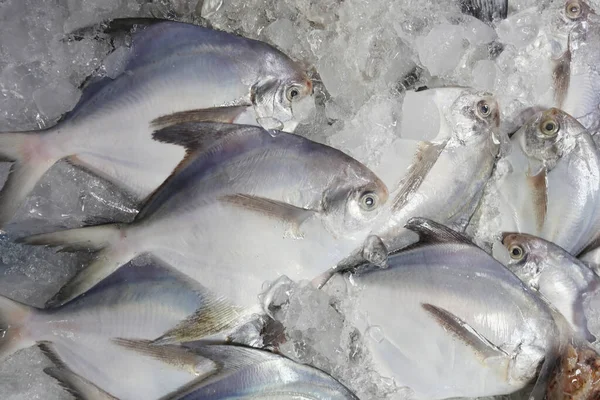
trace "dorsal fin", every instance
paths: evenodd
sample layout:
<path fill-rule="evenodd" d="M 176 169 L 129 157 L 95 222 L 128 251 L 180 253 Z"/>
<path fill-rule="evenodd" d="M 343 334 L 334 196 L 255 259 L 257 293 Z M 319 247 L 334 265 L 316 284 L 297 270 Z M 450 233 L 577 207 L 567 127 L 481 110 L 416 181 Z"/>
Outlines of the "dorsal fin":
<path fill-rule="evenodd" d="M 428 245 L 442 243 L 460 243 L 475 246 L 471 240 L 464 234 L 456 231 L 442 224 L 436 222 L 432 220 L 420 217 L 416 217 L 409 219 L 404 228 L 411 230 L 419 235 L 419 241 L 416 243 L 402 249 L 397 252 L 396 253 Z"/>
<path fill-rule="evenodd" d="M 181 185 L 186 185 L 185 179 L 180 173 L 197 160 L 200 155 L 220 146 L 226 137 L 249 135 L 266 132 L 263 128 L 252 126 L 206 122 L 187 122 L 181 124 L 173 125 L 153 132 L 153 139 L 161 142 L 179 145 L 186 149 L 186 155 L 169 176 L 155 191 L 148 196 L 136 218 L 138 221 L 153 212 L 171 196 L 174 192 L 164 190 L 166 186 L 177 185 L 177 181 L 182 180 Z M 221 151 L 235 150 L 236 144 L 232 142 L 232 148 L 220 147 Z M 196 170 L 193 175 L 198 175 Z"/>

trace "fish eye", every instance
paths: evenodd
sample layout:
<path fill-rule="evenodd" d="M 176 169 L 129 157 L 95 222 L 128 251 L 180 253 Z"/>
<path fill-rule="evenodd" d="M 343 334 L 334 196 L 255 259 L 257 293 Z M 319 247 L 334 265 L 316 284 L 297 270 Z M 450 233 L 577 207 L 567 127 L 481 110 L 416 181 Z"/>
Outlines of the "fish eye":
<path fill-rule="evenodd" d="M 482 100 L 477 103 L 476 108 L 477 112 L 482 118 L 486 118 L 490 115 L 492 110 L 490 106 L 485 100 Z"/>
<path fill-rule="evenodd" d="M 548 137 L 554 137 L 559 132 L 560 128 L 560 126 L 558 122 L 552 119 L 550 119 L 543 121 L 540 125 L 540 130 L 542 134 Z"/>
<path fill-rule="evenodd" d="M 300 88 L 296 86 L 291 86 L 293 87 L 288 88 L 286 92 L 286 96 L 289 101 L 292 101 L 300 95 Z"/>
<path fill-rule="evenodd" d="M 580 4 L 579 1 L 569 1 L 566 6 L 565 8 L 565 12 L 568 18 L 572 19 L 576 19 L 580 17 L 582 12 L 582 9 Z"/>
<path fill-rule="evenodd" d="M 377 207 L 378 205 L 378 197 L 375 193 L 369 192 L 362 194 L 359 203 L 362 209 L 366 211 L 371 211 Z"/>
<path fill-rule="evenodd" d="M 522 247 L 518 245 L 514 245 L 510 247 L 509 251 L 510 257 L 514 260 L 521 260 L 524 256 L 524 251 Z"/>

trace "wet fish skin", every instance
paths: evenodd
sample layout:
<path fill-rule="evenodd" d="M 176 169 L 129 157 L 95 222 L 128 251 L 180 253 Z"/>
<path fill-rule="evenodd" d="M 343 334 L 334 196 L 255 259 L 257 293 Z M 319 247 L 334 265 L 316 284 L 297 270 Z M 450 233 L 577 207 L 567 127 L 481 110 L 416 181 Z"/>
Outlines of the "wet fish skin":
<path fill-rule="evenodd" d="M 500 238 L 501 232 L 520 232 L 534 235 L 554 243 L 572 254 L 577 255 L 595 241 L 600 221 L 598 206 L 600 199 L 600 154 L 588 130 L 569 114 L 557 109 L 549 109 L 533 116 L 511 139 L 511 151 L 499 161 L 493 177 L 491 178 L 472 224 L 468 231 L 483 242 L 491 243 Z"/>
<path fill-rule="evenodd" d="M 26 243 L 64 246 L 72 250 L 92 248 L 100 251 L 98 259 L 64 286 L 54 300 L 60 304 L 92 287 L 106 275 L 141 252 L 152 252 L 219 293 L 232 297 L 237 304 L 244 307 L 255 302 L 263 281 L 273 278 L 273 270 L 296 279 L 309 279 L 325 270 L 342 254 L 346 254 L 368 236 L 368 232 L 388 198 L 387 188 L 383 182 L 362 164 L 337 150 L 292 134 L 264 130 L 258 127 L 198 123 L 174 126 L 155 133 L 156 137 L 188 146 L 189 156 L 140 212 L 136 221 L 128 225 L 106 225 L 39 235 L 24 239 Z M 253 259 L 251 275 L 244 273 L 248 258 Z M 284 253 L 288 263 L 280 263 Z"/>
<path fill-rule="evenodd" d="M 503 233 L 503 243 L 508 252 L 507 262 L 505 265 L 532 289 L 539 292 L 548 303 L 559 311 L 570 324 L 573 330 L 586 340 L 593 342 L 595 338 L 588 329 L 583 304 L 586 296 L 596 291 L 600 285 L 600 278 L 586 265 L 558 246 L 543 239 L 528 234 L 510 233 Z"/>
<path fill-rule="evenodd" d="M 245 315 L 243 310 L 231 306 L 226 302 L 210 293 L 201 285 L 157 260 L 153 260 L 142 266 L 129 265 L 109 276 L 87 293 L 60 307 L 49 309 L 35 309 L 0 296 L 0 311 L 4 333 L 0 346 L 0 355 L 4 358 L 19 349 L 31 346 L 38 342 L 58 343 L 65 339 L 80 339 L 86 337 L 106 339 L 122 336 L 152 340 L 168 337 L 175 333 L 181 333 L 177 340 L 197 340 L 203 337 L 213 335 L 235 325 Z M 180 336 L 184 329 L 188 336 Z"/>
<path fill-rule="evenodd" d="M 282 53 L 265 43 L 185 23 L 164 22 L 153 25 L 134 35 L 131 54 L 124 72 L 115 79 L 104 78 L 88 86 L 78 104 L 57 126 L 43 131 L 0 134 L 0 160 L 14 162 L 11 174 L 0 195 L 0 226 L 5 225 L 44 173 L 58 160 L 66 158 L 71 162 L 113 182 L 142 199 L 154 191 L 173 171 L 184 156 L 182 147 L 153 140 L 152 135 L 157 123 L 203 120 L 261 125 L 269 129 L 294 130 L 298 122 L 292 109 L 312 96 L 312 83 L 300 67 Z"/>
<path fill-rule="evenodd" d="M 166 397 L 171 400 L 221 399 L 228 398 L 251 399 L 259 398 L 270 399 L 283 399 L 288 398 L 312 400 L 354 400 L 358 399 L 353 393 L 329 375 L 313 367 L 295 362 L 285 357 L 267 351 L 241 346 L 207 345 L 200 343 L 191 343 L 184 346 L 191 352 L 212 361 L 221 366 L 219 371 L 206 379 L 202 379 L 183 388 Z"/>
<path fill-rule="evenodd" d="M 356 314 L 367 315 L 366 319 L 355 321 L 366 338 L 377 369 L 385 376 L 393 377 L 398 385 L 411 387 L 417 398 L 432 399 L 487 396 L 511 393 L 522 388 L 536 376 L 537 368 L 545 358 L 551 359 L 558 331 L 550 309 L 511 272 L 460 234 L 429 220 L 414 218 L 406 226 L 420 233 L 421 241 L 390 256 L 387 269 L 369 269 L 351 276 L 350 282 L 356 285 Z M 369 339 L 369 329 L 378 329 L 382 340 Z"/>
<path fill-rule="evenodd" d="M 461 230 L 465 227 L 475 209 L 484 186 L 491 174 L 502 143 L 499 131 L 499 107 L 494 98 L 488 93 L 467 89 L 457 92 L 457 88 L 448 88 L 450 94 L 455 94 L 455 99 L 450 106 L 439 110 L 445 120 L 441 125 L 443 132 L 449 131 L 449 136 L 440 143 L 423 142 L 407 175 L 396 190 L 390 194 L 393 200 L 388 203 L 375 224 L 371 235 L 379 237 L 389 252 L 393 252 L 416 240 L 416 236 L 411 232 L 404 229 L 404 225 L 409 218 L 419 216 L 429 218 Z M 479 111 L 480 107 L 485 107 L 485 116 Z"/>

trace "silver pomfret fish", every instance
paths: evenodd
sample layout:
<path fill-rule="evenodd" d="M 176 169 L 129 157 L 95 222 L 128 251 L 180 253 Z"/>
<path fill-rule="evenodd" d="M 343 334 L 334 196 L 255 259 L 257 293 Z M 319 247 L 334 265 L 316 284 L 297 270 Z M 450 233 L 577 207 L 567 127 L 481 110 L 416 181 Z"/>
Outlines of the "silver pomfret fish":
<path fill-rule="evenodd" d="M 34 236 L 24 240 L 32 244 L 64 245 L 72 249 L 91 247 L 102 251 L 95 262 L 66 285 L 57 296 L 57 301 L 63 302 L 90 288 L 106 275 L 142 252 L 152 252 L 219 293 L 231 298 L 243 307 L 255 302 L 263 281 L 282 275 L 295 279 L 310 279 L 327 269 L 328 265 L 363 241 L 388 196 L 386 185 L 362 164 L 337 150 L 296 135 L 254 127 L 225 124 L 191 123 L 166 128 L 154 134 L 157 139 L 185 145 L 189 154 L 172 177 L 157 191 L 132 224 L 99 226 Z"/>
<path fill-rule="evenodd" d="M 410 387 L 418 399 L 441 399 L 459 397 L 481 397 L 511 393 L 523 388 L 535 378 L 540 365 L 555 349 L 554 340 L 558 332 L 550 309 L 511 272 L 460 234 L 429 220 L 414 218 L 409 221 L 407 228 L 419 233 L 421 241 L 389 257 L 387 269 L 373 268 L 351 275 L 349 280 L 356 288 L 356 297 L 353 301 L 354 320 L 365 337 L 376 368 L 382 375 L 394 378 L 397 385 Z"/>
<path fill-rule="evenodd" d="M 214 365 L 190 364 L 172 368 L 168 370 L 157 362 L 148 362 L 135 355 L 122 355 L 123 351 L 110 343 L 114 338 L 124 337 L 149 340 L 155 343 L 166 343 L 195 340 L 225 332 L 251 316 L 243 310 L 232 306 L 209 292 L 201 285 L 171 268 L 156 261 L 136 266 L 129 265 L 114 273 L 86 294 L 60 307 L 51 309 L 37 309 L 0 297 L 0 311 L 3 334 L 0 344 L 0 354 L 3 358 L 20 349 L 44 342 L 77 373 L 124 399 L 137 397 L 131 395 L 131 390 L 136 388 L 128 386 L 134 380 L 152 380 L 152 384 L 145 385 L 146 391 L 134 391 L 145 398 L 159 397 L 193 379 L 206 367 L 209 371 Z M 110 382 L 116 382 L 111 386 L 105 386 Z"/>
<path fill-rule="evenodd" d="M 510 153 L 499 162 L 496 171 L 487 188 L 479 208 L 479 218 L 472 226 L 473 235 L 484 242 L 490 243 L 499 238 L 502 232 L 519 232 L 535 235 L 554 243 L 576 256 L 593 243 L 598 233 L 600 224 L 600 154 L 589 132 L 571 116 L 557 109 L 551 109 L 537 114 L 526 123 L 511 139 L 512 144 Z"/>
<path fill-rule="evenodd" d="M 600 278 L 587 266 L 558 246 L 540 238 L 526 234 L 512 233 L 503 233 L 503 243 L 508 253 L 508 257 L 503 257 L 502 262 L 526 284 L 534 290 L 539 292 L 548 303 L 557 309 L 571 325 L 572 329 L 588 341 L 592 342 L 596 339 L 588 330 L 583 303 L 586 296 L 595 292 L 600 285 Z"/>
<path fill-rule="evenodd" d="M 410 217 L 422 216 L 446 224 L 459 230 L 464 229 L 476 208 L 485 185 L 491 174 L 500 150 L 502 142 L 499 131 L 499 106 L 491 95 L 470 89 L 463 89 L 457 96 L 455 87 L 441 93 L 447 96 L 434 101 L 446 107 L 440 108 L 441 117 L 440 134 L 444 140 L 440 142 L 422 142 L 413 162 L 398 188 L 391 195 L 391 199 L 374 224 L 368 241 L 350 256 L 342 261 L 317 283 L 322 284 L 332 272 L 353 267 L 365 261 L 383 265 L 387 253 L 401 248 L 416 240 L 415 234 L 403 228 Z M 455 99 L 448 107 L 448 93 Z"/>
<path fill-rule="evenodd" d="M 124 72 L 115 79 L 105 78 L 89 86 L 76 106 L 61 123 L 45 131 L 0 134 L 0 155 L 4 161 L 14 161 L 12 172 L 0 196 L 0 225 L 7 223 L 24 199 L 47 169 L 60 159 L 67 158 L 72 162 L 108 179 L 141 198 L 148 197 L 171 173 L 185 155 L 182 147 L 154 140 L 151 133 L 158 128 L 186 121 L 216 121 L 261 125 L 267 128 L 293 131 L 298 121 L 294 117 L 293 106 L 312 94 L 312 84 L 300 67 L 282 53 L 265 43 L 185 23 L 160 22 L 134 35 L 131 54 Z"/>
<path fill-rule="evenodd" d="M 355 395 L 329 375 L 313 367 L 297 363 L 285 357 L 266 351 L 247 347 L 227 345 L 209 345 L 198 343 L 191 343 L 184 346 L 165 346 L 161 349 L 142 341 L 123 339 L 117 341 L 124 351 L 134 352 L 147 359 L 156 359 L 169 363 L 178 358 L 196 358 L 198 363 L 208 360 L 218 367 L 210 375 L 201 377 L 163 397 L 169 400 L 222 399 L 258 399 L 357 400 Z M 46 372 L 81 398 L 102 400 L 115 399 L 112 395 L 95 386 L 68 370 L 52 368 Z"/>

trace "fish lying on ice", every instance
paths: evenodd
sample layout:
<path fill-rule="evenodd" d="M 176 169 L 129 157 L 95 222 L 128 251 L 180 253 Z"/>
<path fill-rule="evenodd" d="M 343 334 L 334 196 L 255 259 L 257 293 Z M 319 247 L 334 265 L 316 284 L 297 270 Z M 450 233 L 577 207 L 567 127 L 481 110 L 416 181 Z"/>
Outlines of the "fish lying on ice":
<path fill-rule="evenodd" d="M 520 232 L 537 236 L 554 243 L 573 255 L 577 255 L 593 244 L 600 230 L 600 153 L 588 131 L 571 116 L 558 109 L 551 109 L 537 114 L 511 137 L 511 151 L 500 161 L 482 199 L 477 216 L 469 230 L 479 241 L 491 243 L 500 237 L 502 232 Z"/>
<path fill-rule="evenodd" d="M 263 283 L 280 275 L 286 275 L 293 279 L 312 279 L 364 240 L 372 224 L 388 197 L 386 185 L 366 167 L 340 151 L 295 135 L 248 126 L 225 124 L 187 123 L 160 130 L 153 135 L 156 139 L 186 146 L 189 155 L 178 169 L 152 197 L 131 224 L 111 224 L 32 236 L 24 240 L 28 243 L 63 246 L 67 249 L 93 248 L 100 251 L 96 260 L 62 288 L 55 299 L 59 304 L 90 289 L 101 279 L 140 253 L 151 252 L 202 283 L 207 287 L 233 300 L 236 304 L 244 307 L 254 303 Z"/>
<path fill-rule="evenodd" d="M 539 292 L 545 300 L 559 311 L 571 325 L 573 330 L 592 342 L 596 339 L 589 331 L 583 303 L 586 296 L 593 294 L 600 286 L 600 277 L 593 272 L 589 267 L 558 246 L 543 239 L 531 235 L 515 233 L 503 233 L 503 243 L 508 253 L 508 257 L 498 257 L 513 273 L 532 289 Z"/>
<path fill-rule="evenodd" d="M 258 398 L 281 399 L 344 400 L 358 400 L 355 395 L 329 375 L 313 367 L 296 363 L 288 358 L 265 351 L 247 347 L 228 345 L 210 345 L 192 342 L 184 347 L 177 346 L 154 346 L 145 342 L 122 339 L 118 341 L 125 351 L 134 351 L 146 358 L 157 358 L 162 361 L 170 362 L 169 357 L 179 357 L 182 350 L 188 357 L 198 359 L 198 364 L 207 359 L 219 367 L 209 375 L 200 377 L 163 398 L 171 400 L 230 399 L 254 399 Z M 91 400 L 104 400 L 115 399 L 112 395 L 104 391 L 65 368 L 51 368 L 47 372 L 82 399 Z"/>
<path fill-rule="evenodd" d="M 558 331 L 550 308 L 508 269 L 460 234 L 430 220 L 412 218 L 406 226 L 420 235 L 419 242 L 390 256 L 387 269 L 368 268 L 346 278 L 356 291 L 352 306 L 357 314 L 354 321 L 365 337 L 376 368 L 382 375 L 394 378 L 398 386 L 407 386 L 413 390 L 416 398 L 439 399 L 458 397 L 480 397 L 511 393 L 523 388 L 536 377 L 538 369 L 544 359 L 553 360 Z"/>
<path fill-rule="evenodd" d="M 178 272 L 156 261 L 139 266 L 127 265 L 104 280 L 92 290 L 61 307 L 49 309 L 35 309 L 0 296 L 0 308 L 2 336 L 0 340 L 0 354 L 3 359 L 15 351 L 41 343 L 49 343 L 54 350 L 74 371 L 122 399 L 127 399 L 159 397 L 197 377 L 196 365 L 189 369 L 173 368 L 169 370 L 156 361 L 149 362 L 134 354 L 126 355 L 119 347 L 110 344 L 112 339 L 125 336 L 130 338 L 151 340 L 155 343 L 169 343 L 194 340 L 212 336 L 232 328 L 249 316 L 248 312 L 232 306 L 208 292 L 204 287 Z M 141 389 L 135 389 L 139 381 L 149 382 Z M 200 370 L 207 365 L 199 365 Z"/>
<path fill-rule="evenodd" d="M 131 53 L 124 72 L 115 79 L 105 78 L 89 86 L 75 108 L 55 127 L 42 131 L 0 134 L 0 159 L 13 162 L 12 171 L 0 195 L 0 227 L 6 224 L 42 175 L 57 161 L 63 158 L 113 182 L 140 198 L 148 196 L 169 176 L 185 154 L 184 147 L 152 139 L 152 132 L 159 127 L 187 121 L 216 121 L 261 125 L 267 128 L 293 131 L 298 122 L 294 115 L 294 108 L 303 99 L 309 100 L 312 93 L 312 83 L 298 65 L 282 53 L 265 43 L 185 23 L 163 22 L 151 26 L 134 35 Z"/>
<path fill-rule="evenodd" d="M 450 94 L 455 101 L 439 110 L 442 114 L 439 136 L 445 138 L 440 142 L 422 142 L 413 162 L 398 189 L 391 193 L 392 200 L 386 205 L 375 223 L 368 240 L 348 258 L 340 262 L 330 273 L 353 267 L 365 261 L 383 265 L 387 254 L 414 242 L 417 238 L 414 233 L 405 229 L 404 225 L 410 217 L 422 216 L 450 226 L 458 230 L 463 230 L 469 221 L 478 203 L 484 187 L 491 174 L 503 142 L 499 135 L 499 106 L 491 95 L 471 89 L 463 89 L 457 94 L 457 88 L 443 89 L 444 97 L 433 100 L 438 106 L 446 104 Z"/>

